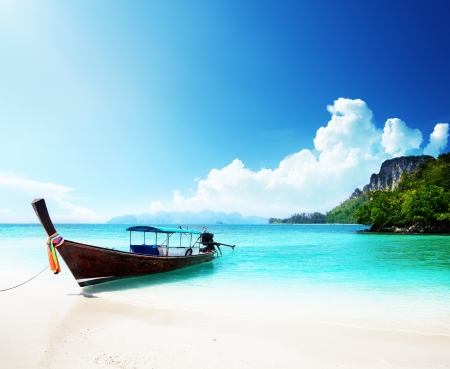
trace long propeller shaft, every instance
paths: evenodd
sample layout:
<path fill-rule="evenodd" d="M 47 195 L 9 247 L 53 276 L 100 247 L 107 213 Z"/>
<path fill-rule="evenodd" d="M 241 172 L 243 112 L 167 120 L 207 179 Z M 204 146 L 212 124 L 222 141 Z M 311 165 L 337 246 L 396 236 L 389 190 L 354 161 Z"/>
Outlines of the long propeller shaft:
<path fill-rule="evenodd" d="M 222 243 L 214 242 L 203 242 L 204 245 L 222 246 L 224 246 L 231 247 L 233 250 L 236 245 L 231 245 Z"/>

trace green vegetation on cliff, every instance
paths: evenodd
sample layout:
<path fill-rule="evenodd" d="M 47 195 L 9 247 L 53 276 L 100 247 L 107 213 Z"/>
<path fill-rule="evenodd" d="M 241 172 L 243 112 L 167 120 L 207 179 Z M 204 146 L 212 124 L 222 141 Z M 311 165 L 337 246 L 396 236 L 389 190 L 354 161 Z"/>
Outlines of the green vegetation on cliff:
<path fill-rule="evenodd" d="M 409 227 L 419 224 L 423 226 L 435 226 L 450 223 L 450 153 L 441 154 L 437 160 L 425 162 L 411 172 L 402 174 L 398 187 L 393 190 L 382 190 L 370 191 L 365 194 L 370 200 L 356 209 L 354 213 L 355 218 L 358 223 L 372 226 L 372 230 L 383 229 L 390 227 Z"/>
<path fill-rule="evenodd" d="M 354 215 L 355 210 L 364 204 L 368 202 L 367 197 L 363 194 L 356 198 L 351 198 L 346 200 L 338 206 L 336 207 L 326 214 L 326 223 L 352 224 L 355 224 L 356 222 Z"/>

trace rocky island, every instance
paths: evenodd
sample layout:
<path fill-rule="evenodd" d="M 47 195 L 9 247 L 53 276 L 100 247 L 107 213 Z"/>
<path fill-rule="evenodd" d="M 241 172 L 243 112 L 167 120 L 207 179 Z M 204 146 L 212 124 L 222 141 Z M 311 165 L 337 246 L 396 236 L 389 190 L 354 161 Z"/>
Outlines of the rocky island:
<path fill-rule="evenodd" d="M 385 172 L 381 176 L 372 175 L 370 184 L 365 186 L 360 196 L 365 196 L 366 202 L 354 210 L 354 216 L 358 224 L 371 225 L 370 232 L 421 233 L 450 233 L 450 153 L 439 155 L 438 160 L 428 156 L 416 157 L 410 161 L 411 165 L 406 160 L 403 165 L 403 171 L 398 175 L 392 175 L 400 172 L 402 168 L 394 163 L 387 161 L 383 163 Z"/>
<path fill-rule="evenodd" d="M 423 155 L 421 156 L 407 156 L 399 157 L 387 160 L 382 163 L 380 170 L 378 174 L 372 174 L 368 183 L 362 189 L 356 188 L 349 198 L 338 206 L 327 213 L 327 223 L 357 223 L 356 219 L 354 215 L 355 210 L 369 201 L 366 195 L 369 191 L 382 190 L 394 190 L 397 186 L 400 180 L 401 176 L 404 172 L 410 172 L 417 168 L 420 164 L 435 160 L 432 156 Z"/>
<path fill-rule="evenodd" d="M 429 155 L 400 157 L 387 160 L 382 163 L 379 173 L 371 175 L 369 182 L 361 189 L 357 188 L 348 199 L 326 214 L 310 213 L 295 214 L 289 218 L 284 219 L 270 218 L 269 223 L 299 224 L 304 223 L 357 223 L 371 226 L 368 232 L 423 233 L 450 233 L 450 153 L 440 155 L 437 159 Z"/>

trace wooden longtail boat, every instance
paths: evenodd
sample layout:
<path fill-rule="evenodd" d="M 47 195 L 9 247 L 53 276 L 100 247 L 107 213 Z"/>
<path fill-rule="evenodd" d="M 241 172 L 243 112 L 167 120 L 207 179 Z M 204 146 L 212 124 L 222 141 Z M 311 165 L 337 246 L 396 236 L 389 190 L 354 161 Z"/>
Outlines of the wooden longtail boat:
<path fill-rule="evenodd" d="M 64 240 L 56 248 L 79 285 L 83 287 L 122 278 L 134 277 L 166 272 L 211 261 L 217 256 L 216 246 L 220 252 L 220 245 L 233 246 L 214 242 L 212 234 L 195 230 L 157 227 L 138 226 L 127 228 L 130 233 L 130 252 L 116 250 L 84 244 L 68 240 Z M 34 199 L 32 205 L 42 225 L 50 239 L 57 233 L 49 215 L 44 199 Z M 138 245 L 131 245 L 131 232 L 144 232 L 144 244 Z M 151 233 L 155 235 L 156 242 L 152 245 L 145 245 L 145 233 Z M 178 247 L 178 237 L 172 240 L 177 246 L 169 246 L 170 237 L 176 234 L 179 235 L 180 242 Z M 182 237 L 190 239 L 188 244 L 182 245 Z M 163 241 L 158 244 L 158 234 L 163 235 Z"/>

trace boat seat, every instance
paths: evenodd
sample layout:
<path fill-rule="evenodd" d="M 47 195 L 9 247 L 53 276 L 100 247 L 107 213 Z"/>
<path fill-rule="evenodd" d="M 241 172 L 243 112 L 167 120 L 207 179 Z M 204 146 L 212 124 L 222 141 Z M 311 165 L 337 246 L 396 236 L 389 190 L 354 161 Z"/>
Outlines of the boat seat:
<path fill-rule="evenodd" d="M 131 251 L 133 253 L 149 255 L 159 255 L 159 253 L 158 249 L 156 245 L 130 245 Z"/>

